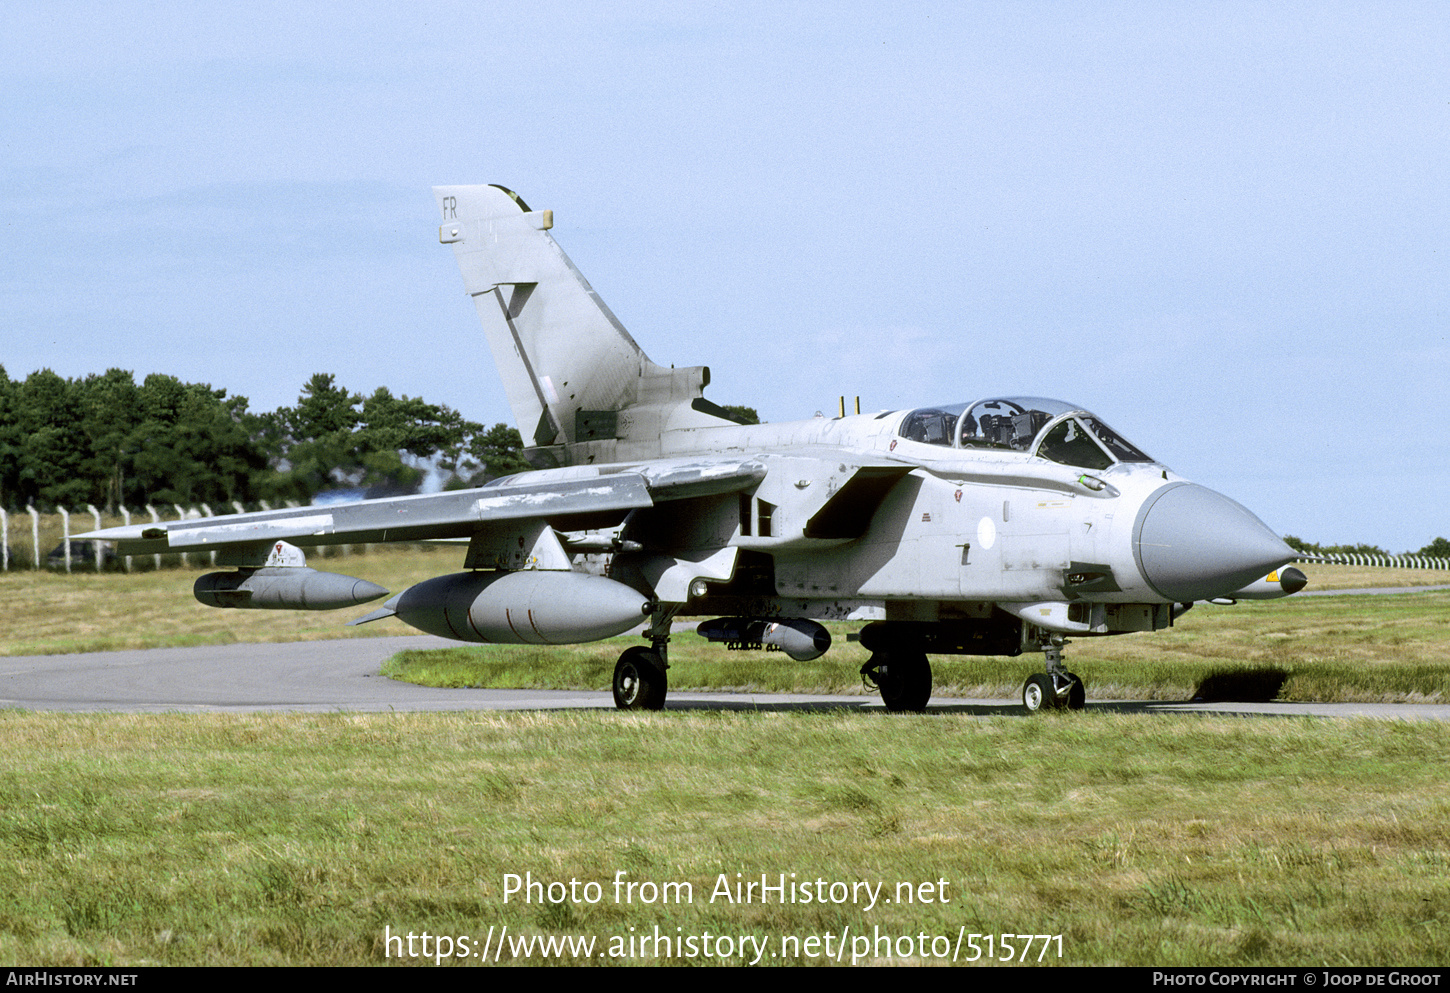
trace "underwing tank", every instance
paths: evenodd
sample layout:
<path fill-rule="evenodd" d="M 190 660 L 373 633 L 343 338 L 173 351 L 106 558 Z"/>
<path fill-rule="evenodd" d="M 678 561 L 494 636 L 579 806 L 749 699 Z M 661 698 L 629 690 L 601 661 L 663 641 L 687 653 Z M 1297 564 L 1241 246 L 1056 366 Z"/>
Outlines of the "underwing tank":
<path fill-rule="evenodd" d="M 557 644 L 587 642 L 612 637 L 641 624 L 651 610 L 648 599 L 627 585 L 605 577 L 565 571 L 528 570 L 511 572 L 476 571 L 441 576 L 410 587 L 387 604 L 401 621 L 428 633 L 463 641 L 504 644 Z"/>

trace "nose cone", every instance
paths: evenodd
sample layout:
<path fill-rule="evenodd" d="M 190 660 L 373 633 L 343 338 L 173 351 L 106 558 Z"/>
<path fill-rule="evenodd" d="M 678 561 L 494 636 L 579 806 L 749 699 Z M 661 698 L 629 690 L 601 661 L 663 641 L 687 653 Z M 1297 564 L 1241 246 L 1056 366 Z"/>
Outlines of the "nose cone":
<path fill-rule="evenodd" d="M 1296 553 L 1246 508 L 1225 496 L 1201 486 L 1186 483 L 1162 487 L 1144 503 L 1134 527 L 1134 548 L 1139 568 L 1153 589 L 1168 600 L 1184 602 L 1227 596 L 1293 559 Z"/>

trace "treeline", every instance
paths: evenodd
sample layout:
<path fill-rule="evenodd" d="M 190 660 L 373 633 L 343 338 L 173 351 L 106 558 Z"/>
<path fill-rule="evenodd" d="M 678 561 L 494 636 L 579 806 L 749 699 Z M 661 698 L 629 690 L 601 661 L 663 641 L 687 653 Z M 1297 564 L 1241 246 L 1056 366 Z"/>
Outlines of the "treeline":
<path fill-rule="evenodd" d="M 65 379 L 47 368 L 13 381 L 0 365 L 0 507 L 128 506 L 297 500 L 304 504 L 326 489 L 359 488 L 377 494 L 415 492 L 432 466 L 446 475 L 448 486 L 464 486 L 526 468 L 518 431 L 501 423 L 487 429 L 448 407 L 378 389 L 366 396 L 341 388 L 330 374 L 316 374 L 303 386 L 296 405 L 253 414 L 246 398 L 163 374 L 150 374 L 139 385 L 131 372 L 117 369 L 79 379 Z"/>
<path fill-rule="evenodd" d="M 262 413 L 251 413 L 247 398 L 161 374 L 150 374 L 138 385 L 132 372 L 117 369 L 79 379 L 65 379 L 46 368 L 14 381 L 0 365 L 0 508 L 98 506 L 109 512 L 119 505 L 285 502 L 309 503 L 318 493 L 336 489 L 363 489 L 371 496 L 415 492 L 430 468 L 445 474 L 447 487 L 462 487 L 527 468 L 518 431 L 501 423 L 486 429 L 446 406 L 377 389 L 367 397 L 339 386 L 331 374 L 315 374 L 302 387 L 296 405 Z M 1305 554 L 1390 555 L 1372 545 L 1318 545 L 1287 535 L 1285 542 Z M 1450 540 L 1440 537 L 1411 555 L 1450 558 Z M 742 423 L 759 423 L 756 410 L 728 406 L 729 416 Z"/>
<path fill-rule="evenodd" d="M 1355 545 L 1322 545 L 1306 542 L 1294 536 L 1285 536 L 1283 540 L 1294 550 L 1311 555 L 1358 555 L 1365 556 L 1394 557 L 1392 554 L 1377 546 L 1363 544 Z M 1439 558 L 1450 558 L 1450 541 L 1443 537 L 1439 537 L 1418 551 L 1405 551 L 1403 555 Z"/>

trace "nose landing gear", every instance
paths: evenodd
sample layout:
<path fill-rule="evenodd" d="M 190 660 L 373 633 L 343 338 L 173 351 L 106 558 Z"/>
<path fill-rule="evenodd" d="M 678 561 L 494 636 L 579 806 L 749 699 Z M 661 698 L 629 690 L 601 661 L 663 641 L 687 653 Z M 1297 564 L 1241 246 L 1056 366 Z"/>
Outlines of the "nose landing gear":
<path fill-rule="evenodd" d="M 1045 672 L 1032 675 L 1025 682 L 1022 692 L 1023 705 L 1029 713 L 1061 708 L 1080 710 L 1085 707 L 1085 688 L 1081 679 L 1075 674 L 1067 670 L 1063 662 L 1062 649 L 1068 643 L 1062 634 L 1045 634 L 1039 642 L 1045 657 Z"/>

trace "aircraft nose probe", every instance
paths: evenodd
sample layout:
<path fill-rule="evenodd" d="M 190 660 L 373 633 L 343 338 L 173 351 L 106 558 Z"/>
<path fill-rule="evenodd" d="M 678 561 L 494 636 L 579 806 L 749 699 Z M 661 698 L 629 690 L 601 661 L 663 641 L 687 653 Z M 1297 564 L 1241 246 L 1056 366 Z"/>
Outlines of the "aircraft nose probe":
<path fill-rule="evenodd" d="M 1219 493 L 1196 484 L 1184 483 L 1163 487 L 1143 503 L 1134 526 L 1133 550 L 1140 572 L 1155 591 L 1168 600 L 1190 602 L 1228 596 L 1295 558 L 1296 553 L 1245 507 Z"/>

